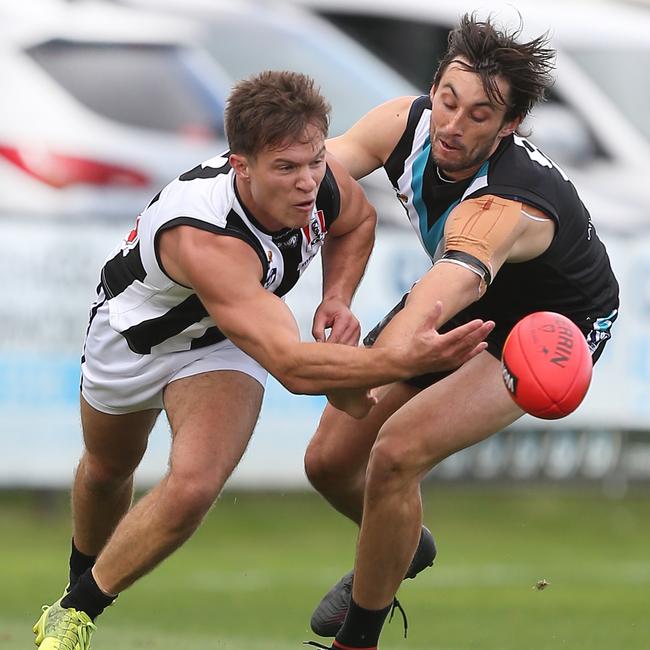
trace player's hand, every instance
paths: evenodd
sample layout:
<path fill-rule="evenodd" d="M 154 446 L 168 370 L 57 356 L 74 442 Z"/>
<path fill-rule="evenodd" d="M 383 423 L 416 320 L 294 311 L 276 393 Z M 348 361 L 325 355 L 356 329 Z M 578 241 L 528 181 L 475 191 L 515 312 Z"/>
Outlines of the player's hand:
<path fill-rule="evenodd" d="M 487 344 L 484 340 L 494 327 L 494 322 L 477 319 L 442 334 L 438 334 L 437 328 L 442 310 L 442 304 L 438 301 L 432 310 L 418 327 L 414 333 L 411 350 L 415 356 L 414 365 L 419 368 L 418 374 L 455 369 L 487 348 Z"/>
<path fill-rule="evenodd" d="M 359 322 L 346 303 L 337 299 L 326 299 L 321 302 L 315 313 L 313 321 L 312 334 L 315 340 L 319 342 L 329 342 L 355 346 L 358 345 L 361 331 Z M 326 335 L 325 329 L 330 329 L 329 335 Z"/>
<path fill-rule="evenodd" d="M 345 412 L 352 417 L 356 419 L 363 419 L 377 403 L 377 398 L 374 394 L 374 389 L 341 389 L 327 394 L 328 402 L 335 408 Z"/>

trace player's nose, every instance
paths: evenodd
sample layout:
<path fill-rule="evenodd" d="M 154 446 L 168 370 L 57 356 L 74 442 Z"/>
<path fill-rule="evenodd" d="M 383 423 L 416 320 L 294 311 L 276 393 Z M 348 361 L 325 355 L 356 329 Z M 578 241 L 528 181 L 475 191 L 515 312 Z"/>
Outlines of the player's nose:
<path fill-rule="evenodd" d="M 311 192 L 315 190 L 318 185 L 318 181 L 309 168 L 301 170 L 297 176 L 296 185 L 297 188 L 304 192 Z"/>
<path fill-rule="evenodd" d="M 446 130 L 450 135 L 457 136 L 461 136 L 463 132 L 463 125 L 464 119 L 463 115 L 461 111 L 456 111 L 451 117 L 449 121 L 446 126 Z"/>

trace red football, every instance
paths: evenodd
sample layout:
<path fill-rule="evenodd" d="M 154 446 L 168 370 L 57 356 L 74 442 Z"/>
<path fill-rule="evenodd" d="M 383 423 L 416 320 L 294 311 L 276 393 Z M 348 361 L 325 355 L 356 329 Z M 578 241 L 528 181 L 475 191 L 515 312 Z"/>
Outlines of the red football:
<path fill-rule="evenodd" d="M 504 382 L 514 401 L 526 412 L 543 419 L 556 419 L 566 416 L 577 408 L 585 396 L 590 384 L 592 373 L 592 358 L 584 335 L 574 323 L 563 315 L 552 312 L 535 312 L 525 317 L 516 324 L 508 336 L 504 345 L 502 357 L 502 369 Z"/>

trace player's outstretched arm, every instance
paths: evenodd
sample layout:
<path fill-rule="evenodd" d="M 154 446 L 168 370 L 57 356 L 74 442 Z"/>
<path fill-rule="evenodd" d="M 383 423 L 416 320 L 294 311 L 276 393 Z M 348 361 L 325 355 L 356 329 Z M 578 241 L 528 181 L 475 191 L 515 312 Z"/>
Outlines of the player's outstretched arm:
<path fill-rule="evenodd" d="M 504 262 L 509 258 L 525 260 L 541 253 L 549 243 L 553 230 L 552 221 L 542 225 L 539 219 L 532 221 L 523 214 L 521 203 L 491 195 L 461 202 L 450 214 L 445 225 L 445 251 L 432 268 L 411 290 L 404 309 L 394 317 L 377 339 L 376 345 L 394 345 L 408 339 L 429 316 L 432 303 L 441 300 L 443 307 L 437 324 L 440 325 L 482 296 Z M 465 361 L 482 350 L 480 346 L 470 352 Z M 454 334 L 455 330 L 443 336 Z"/>
<path fill-rule="evenodd" d="M 235 344 L 254 358 L 291 391 L 296 393 L 319 394 L 342 388 L 372 387 L 389 383 L 438 368 L 441 356 L 437 333 L 427 321 L 407 343 L 374 349 L 366 349 L 336 344 L 300 343 L 298 327 L 293 316 L 282 300 L 262 287 L 260 283 L 262 268 L 257 256 L 247 244 L 235 238 L 218 235 L 186 226 L 180 226 L 162 234 L 160 240 L 160 253 L 166 272 L 176 281 L 193 288 L 219 327 Z M 470 340 L 481 327 L 481 321 L 477 321 L 466 332 Z M 442 351 L 442 358 L 446 360 L 447 352 Z"/>

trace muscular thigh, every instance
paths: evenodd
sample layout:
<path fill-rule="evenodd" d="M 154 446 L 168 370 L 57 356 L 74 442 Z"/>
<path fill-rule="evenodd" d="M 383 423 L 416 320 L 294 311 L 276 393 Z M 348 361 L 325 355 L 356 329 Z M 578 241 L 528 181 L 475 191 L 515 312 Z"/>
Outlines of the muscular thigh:
<path fill-rule="evenodd" d="M 146 449 L 149 435 L 159 414 L 160 409 L 152 409 L 118 415 L 107 414 L 92 407 L 81 395 L 80 400 L 81 419 L 86 453 L 94 460 L 107 467 L 127 472 L 133 470 L 139 463 Z"/>
<path fill-rule="evenodd" d="M 503 383 L 500 361 L 487 352 L 482 352 L 447 377 L 418 394 L 400 409 L 387 421 L 379 435 L 378 443 L 391 445 L 395 450 L 394 454 L 413 472 L 423 474 L 446 457 L 457 451 L 474 444 L 505 428 L 519 418 L 523 413 L 513 402 Z"/>
<path fill-rule="evenodd" d="M 228 476 L 239 461 L 251 436 L 260 411 L 264 389 L 258 381 L 243 372 L 225 370 L 198 374 L 173 381 L 166 388 L 164 394 L 164 405 L 172 431 L 172 449 L 170 462 L 173 472 L 195 475 L 207 474 Z"/>

